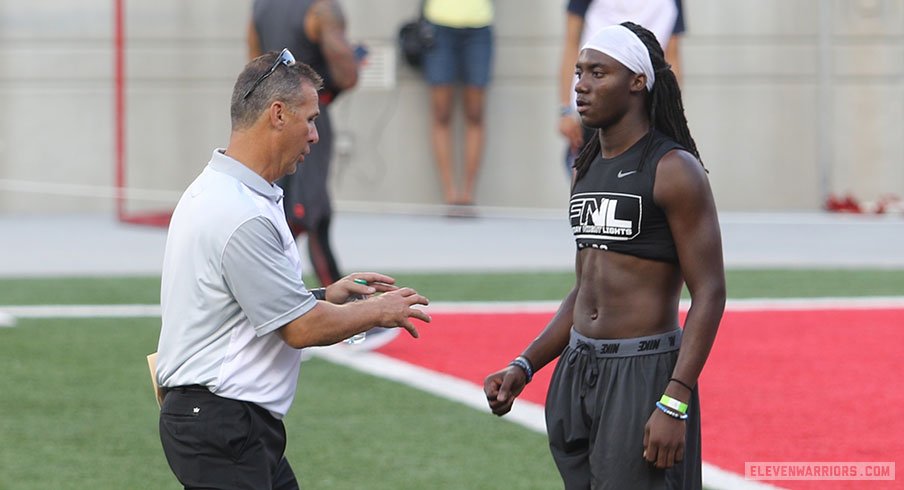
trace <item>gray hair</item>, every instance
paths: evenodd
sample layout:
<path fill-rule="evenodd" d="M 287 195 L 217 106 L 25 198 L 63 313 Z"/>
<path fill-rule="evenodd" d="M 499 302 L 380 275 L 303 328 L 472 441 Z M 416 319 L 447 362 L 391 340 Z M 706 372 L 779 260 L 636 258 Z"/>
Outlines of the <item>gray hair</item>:
<path fill-rule="evenodd" d="M 262 75 L 268 72 L 276 61 L 280 53 L 273 51 L 258 57 L 249 62 L 238 77 L 233 90 L 230 109 L 232 129 L 239 130 L 249 128 L 273 102 L 280 101 L 292 104 L 299 104 L 304 102 L 299 86 L 302 83 L 309 83 L 318 91 L 322 88 L 323 80 L 308 64 L 297 62 L 291 66 L 277 66 L 276 70 L 262 82 L 245 98 L 246 94 Z"/>

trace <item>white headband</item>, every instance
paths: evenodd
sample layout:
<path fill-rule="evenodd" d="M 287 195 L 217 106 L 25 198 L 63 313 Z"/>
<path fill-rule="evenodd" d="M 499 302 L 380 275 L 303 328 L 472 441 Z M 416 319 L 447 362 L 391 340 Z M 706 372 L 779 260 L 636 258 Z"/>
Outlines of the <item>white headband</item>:
<path fill-rule="evenodd" d="M 648 49 L 642 41 L 629 29 L 621 25 L 611 25 L 600 30 L 585 43 L 582 49 L 592 49 L 603 53 L 613 58 L 635 73 L 643 73 L 646 77 L 646 89 L 651 91 L 655 81 L 655 77 Z"/>

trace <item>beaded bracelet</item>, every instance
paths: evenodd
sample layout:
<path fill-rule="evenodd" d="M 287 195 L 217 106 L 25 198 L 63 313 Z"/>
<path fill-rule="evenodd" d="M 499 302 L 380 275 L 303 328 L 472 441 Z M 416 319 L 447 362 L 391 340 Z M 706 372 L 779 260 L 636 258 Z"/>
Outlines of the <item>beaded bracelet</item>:
<path fill-rule="evenodd" d="M 526 380 L 528 383 L 532 380 L 533 374 L 533 369 L 531 364 L 529 360 L 523 356 L 519 356 L 510 362 L 509 366 L 516 366 L 520 368 L 524 371 L 526 376 Z"/>
<path fill-rule="evenodd" d="M 656 402 L 656 407 L 661 411 L 667 415 L 676 419 L 682 420 L 686 420 L 689 416 L 687 414 L 683 414 L 676 411 L 672 410 L 660 402 Z"/>

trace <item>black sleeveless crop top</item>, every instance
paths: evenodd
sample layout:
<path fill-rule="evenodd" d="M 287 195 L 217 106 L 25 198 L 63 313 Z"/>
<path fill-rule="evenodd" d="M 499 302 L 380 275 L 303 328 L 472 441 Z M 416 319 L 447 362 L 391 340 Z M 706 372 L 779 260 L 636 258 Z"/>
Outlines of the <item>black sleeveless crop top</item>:
<path fill-rule="evenodd" d="M 654 260 L 677 263 L 678 259 L 674 241 L 664 213 L 654 202 L 653 195 L 655 176 L 659 161 L 669 150 L 683 149 L 680 144 L 654 129 L 626 151 L 612 159 L 605 159 L 599 154 L 591 163 L 585 175 L 576 183 L 572 192 L 569 209 L 569 216 L 578 249 L 591 248 L 611 251 Z M 644 164 L 640 165 L 648 139 L 652 138 Z"/>

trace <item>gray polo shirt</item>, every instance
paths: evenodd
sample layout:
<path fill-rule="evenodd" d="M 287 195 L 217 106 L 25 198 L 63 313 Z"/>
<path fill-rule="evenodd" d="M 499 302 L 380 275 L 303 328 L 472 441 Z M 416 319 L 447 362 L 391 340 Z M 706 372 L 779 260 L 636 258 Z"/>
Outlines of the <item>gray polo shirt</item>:
<path fill-rule="evenodd" d="M 317 302 L 303 284 L 297 246 L 287 225 L 281 201 L 282 190 L 218 149 L 214 151 L 209 164 L 183 194 L 173 214 L 166 241 L 161 288 L 162 325 L 158 348 L 157 378 L 160 386 L 169 387 L 197 384 L 204 385 L 219 396 L 256 403 L 280 419 L 286 414 L 294 398 L 300 361 L 300 351 L 287 345 L 275 330 L 313 309 Z"/>

